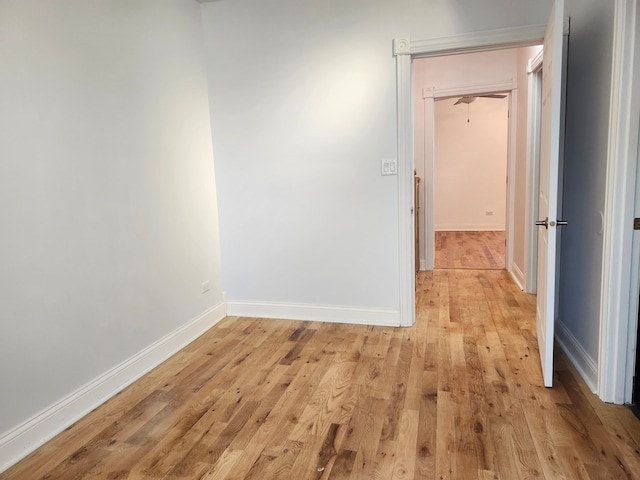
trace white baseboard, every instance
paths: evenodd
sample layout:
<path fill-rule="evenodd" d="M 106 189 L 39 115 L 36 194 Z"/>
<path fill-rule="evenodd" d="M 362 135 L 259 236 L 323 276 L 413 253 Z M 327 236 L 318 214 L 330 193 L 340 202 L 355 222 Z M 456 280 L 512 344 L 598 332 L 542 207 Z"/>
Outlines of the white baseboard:
<path fill-rule="evenodd" d="M 381 310 L 336 306 L 323 306 L 303 304 L 286 304 L 262 302 L 248 302 L 228 301 L 227 306 L 227 315 L 232 316 L 237 316 L 257 318 L 270 318 L 296 320 L 316 321 L 383 326 L 400 326 L 400 315 L 399 310 Z"/>
<path fill-rule="evenodd" d="M 426 260 L 422 259 L 420 261 L 420 270 L 423 271 L 427 270 L 426 265 Z"/>
<path fill-rule="evenodd" d="M 223 301 L 149 346 L 115 367 L 13 429 L 0 436 L 0 472 L 5 470 L 113 396 L 187 345 L 225 317 L 225 305 Z"/>
<path fill-rule="evenodd" d="M 520 268 L 519 268 L 517 264 L 513 263 L 512 262 L 510 273 L 514 281 L 519 288 L 524 291 L 525 280 L 524 275 Z"/>
<path fill-rule="evenodd" d="M 598 377 L 598 367 L 597 363 L 588 353 L 562 321 L 556 320 L 556 340 L 564 352 L 585 381 L 590 390 L 595 393 L 597 389 Z"/>
<path fill-rule="evenodd" d="M 448 231 L 506 231 L 506 228 L 504 224 L 486 224 L 484 225 L 454 225 L 456 226 L 448 225 L 439 225 L 435 226 L 435 232 Z"/>

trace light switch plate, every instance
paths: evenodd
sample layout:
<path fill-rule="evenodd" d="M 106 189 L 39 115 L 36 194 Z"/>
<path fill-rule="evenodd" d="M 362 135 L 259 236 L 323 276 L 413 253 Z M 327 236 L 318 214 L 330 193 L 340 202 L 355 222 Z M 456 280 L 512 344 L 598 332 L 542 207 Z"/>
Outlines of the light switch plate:
<path fill-rule="evenodd" d="M 381 175 L 385 176 L 386 175 L 397 175 L 397 159 L 382 159 L 381 162 Z"/>

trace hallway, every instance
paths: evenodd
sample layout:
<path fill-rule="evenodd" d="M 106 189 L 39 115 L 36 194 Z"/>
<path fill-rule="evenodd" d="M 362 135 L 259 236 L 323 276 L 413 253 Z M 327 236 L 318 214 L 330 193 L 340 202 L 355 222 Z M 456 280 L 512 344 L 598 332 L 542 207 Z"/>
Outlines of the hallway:
<path fill-rule="evenodd" d="M 437 231 L 435 235 L 435 268 L 481 269 L 505 269 L 505 241 L 506 235 L 504 231 Z"/>

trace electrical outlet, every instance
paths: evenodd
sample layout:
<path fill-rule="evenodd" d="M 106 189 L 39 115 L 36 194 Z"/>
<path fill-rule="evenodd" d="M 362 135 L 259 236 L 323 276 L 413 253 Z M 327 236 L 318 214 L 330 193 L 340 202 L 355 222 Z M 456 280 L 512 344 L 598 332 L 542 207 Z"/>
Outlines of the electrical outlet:
<path fill-rule="evenodd" d="M 485 212 L 486 216 L 493 216 L 494 214 L 494 212 L 492 211 L 487 211 Z"/>
<path fill-rule="evenodd" d="M 210 281 L 207 280 L 207 281 L 202 282 L 201 286 L 202 286 L 201 294 L 202 293 L 206 293 L 210 288 Z"/>

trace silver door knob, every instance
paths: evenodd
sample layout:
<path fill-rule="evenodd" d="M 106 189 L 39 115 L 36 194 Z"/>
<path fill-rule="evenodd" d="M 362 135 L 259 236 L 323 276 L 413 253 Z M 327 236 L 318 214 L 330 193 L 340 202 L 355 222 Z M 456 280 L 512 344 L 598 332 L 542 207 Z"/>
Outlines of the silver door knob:
<path fill-rule="evenodd" d="M 546 220 L 539 220 L 535 222 L 535 225 L 540 226 L 544 226 L 547 230 L 549 226 L 548 217 L 544 219 Z"/>

